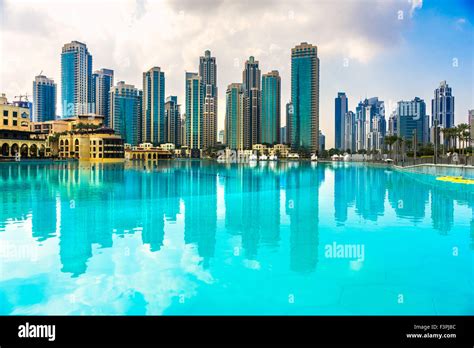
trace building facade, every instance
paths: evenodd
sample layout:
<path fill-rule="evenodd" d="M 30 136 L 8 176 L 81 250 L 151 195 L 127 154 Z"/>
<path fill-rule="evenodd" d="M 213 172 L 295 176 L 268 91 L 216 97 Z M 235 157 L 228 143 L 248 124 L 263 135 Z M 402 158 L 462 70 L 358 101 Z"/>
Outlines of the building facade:
<path fill-rule="evenodd" d="M 110 109 L 109 126 L 118 134 L 122 137 L 125 143 L 128 143 L 134 146 L 142 142 L 141 126 L 142 122 L 142 91 L 139 90 L 132 85 L 125 84 L 125 82 L 121 81 L 117 83 L 118 84 L 110 89 Z"/>
<path fill-rule="evenodd" d="M 92 56 L 89 52 L 86 45 L 77 41 L 73 41 L 62 46 L 61 63 L 61 93 L 62 117 L 65 118 L 81 114 L 85 114 L 93 111 L 91 106 L 92 98 Z"/>
<path fill-rule="evenodd" d="M 110 91 L 114 84 L 114 71 L 110 69 L 103 68 L 94 72 L 92 75 L 92 84 L 91 82 L 92 90 L 92 101 L 93 113 L 103 116 L 105 121 L 104 122 L 105 125 L 110 126 L 109 116 L 110 110 L 110 101 L 109 99 Z"/>
<path fill-rule="evenodd" d="M 199 69 L 199 75 L 201 78 L 202 88 L 204 89 L 203 94 L 204 99 L 203 102 L 203 108 L 202 112 L 203 116 L 202 133 L 202 148 L 205 149 L 215 146 L 217 142 L 217 131 L 218 109 L 217 71 L 216 58 L 211 56 L 211 52 L 206 49 L 204 56 L 200 56 Z"/>
<path fill-rule="evenodd" d="M 55 81 L 42 75 L 37 75 L 33 83 L 33 111 L 31 116 L 31 120 L 35 122 L 39 122 L 55 120 L 56 116 L 57 87 Z"/>
<path fill-rule="evenodd" d="M 355 116 L 354 112 L 350 111 L 348 111 L 344 116 L 344 128 L 345 126 L 344 134 L 343 151 L 348 151 L 348 150 L 352 153 L 356 152 L 355 139 L 356 126 L 355 123 Z"/>
<path fill-rule="evenodd" d="M 142 141 L 151 143 L 155 145 L 166 142 L 165 137 L 165 76 L 159 67 L 154 67 L 143 73 L 143 95 L 142 128 Z"/>
<path fill-rule="evenodd" d="M 171 143 L 175 145 L 175 147 L 181 147 L 181 119 L 180 106 L 177 100 L 177 96 L 169 96 L 166 100 L 165 106 L 166 132 L 165 137 L 167 143 Z"/>
<path fill-rule="evenodd" d="M 269 144 L 271 145 L 281 143 L 280 131 L 281 123 L 281 79 L 278 71 L 272 71 L 262 76 L 262 86 L 261 119 L 260 123 L 261 135 L 261 143 Z"/>
<path fill-rule="evenodd" d="M 303 149 L 314 152 L 318 152 L 319 146 L 319 73 L 320 66 L 317 54 L 317 47 L 304 42 L 292 49 L 291 56 L 291 98 L 293 114 L 292 115 L 290 143 L 293 149 Z"/>
<path fill-rule="evenodd" d="M 447 81 L 442 81 L 439 86 L 434 92 L 434 99 L 432 99 L 432 126 L 435 126 L 435 124 L 442 128 L 451 128 L 455 126 L 454 119 L 454 97 L 452 94 L 452 90 L 446 82 Z"/>
<path fill-rule="evenodd" d="M 244 94 L 244 149 L 251 149 L 254 144 L 260 144 L 261 128 L 261 115 L 261 72 L 259 68 L 259 62 L 251 55 L 245 63 L 245 67 L 243 73 L 243 81 L 242 86 Z"/>
<path fill-rule="evenodd" d="M 374 97 L 360 101 L 356 109 L 355 120 L 355 143 L 356 151 L 364 150 L 369 151 L 381 151 L 383 147 L 386 130 L 385 110 L 383 101 L 379 101 L 377 97 Z"/>
<path fill-rule="evenodd" d="M 198 73 L 186 72 L 185 96 L 186 100 L 185 102 L 186 106 L 186 145 L 189 149 L 196 150 L 202 149 L 202 129 L 203 119 L 202 115 L 203 99 L 203 91 L 201 78 Z"/>
<path fill-rule="evenodd" d="M 429 130 L 428 117 L 426 114 L 426 106 L 425 101 L 417 97 L 410 101 L 399 101 L 397 105 L 396 116 L 396 134 L 400 137 L 406 140 L 411 140 L 413 143 L 416 138 L 416 144 L 427 144 L 429 141 Z"/>
<path fill-rule="evenodd" d="M 345 117 L 348 111 L 348 102 L 346 94 L 340 91 L 335 99 L 335 148 L 339 150 L 346 150 L 345 145 L 345 131 L 346 129 L 345 124 Z"/>
<path fill-rule="evenodd" d="M 224 142 L 228 148 L 235 150 L 240 150 L 244 149 L 244 93 L 242 83 L 233 83 L 228 86 L 226 93 L 226 114 L 225 123 Z"/>

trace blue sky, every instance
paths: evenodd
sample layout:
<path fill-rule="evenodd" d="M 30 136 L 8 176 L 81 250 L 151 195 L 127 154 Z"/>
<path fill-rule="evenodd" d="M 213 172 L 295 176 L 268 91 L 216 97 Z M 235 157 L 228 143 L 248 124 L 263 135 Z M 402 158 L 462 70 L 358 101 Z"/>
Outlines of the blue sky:
<path fill-rule="evenodd" d="M 219 97 L 219 129 L 224 127 L 225 105 L 225 89 L 231 83 L 241 81 L 244 61 L 252 54 L 259 61 L 263 73 L 276 69 L 282 75 L 282 114 L 286 103 L 290 98 L 290 49 L 304 40 L 317 46 L 321 64 L 320 99 L 320 127 L 326 136 L 327 148 L 334 145 L 334 99 L 338 91 L 345 91 L 349 99 L 349 107 L 352 111 L 361 98 L 376 96 L 385 101 L 387 109 L 393 108 L 397 101 L 422 97 L 427 104 L 427 112 L 431 113 L 431 100 L 434 89 L 445 79 L 453 89 L 456 100 L 455 113 L 456 123 L 467 122 L 467 110 L 474 108 L 474 8 L 473 1 L 463 0 L 361 0 L 262 0 L 257 2 L 248 0 L 135 0 L 70 0 L 66 2 L 58 0 L 0 0 L 0 90 L 10 98 L 21 93 L 31 93 L 33 78 L 41 71 L 48 77 L 54 78 L 60 88 L 60 54 L 62 45 L 73 40 L 85 42 L 93 56 L 95 69 L 110 68 L 115 69 L 115 82 L 122 80 L 141 88 L 142 72 L 159 65 L 166 74 L 166 95 L 177 95 L 180 103 L 184 103 L 184 71 L 197 71 L 199 58 L 207 48 L 217 57 Z M 455 58 L 459 66 L 452 66 Z"/>

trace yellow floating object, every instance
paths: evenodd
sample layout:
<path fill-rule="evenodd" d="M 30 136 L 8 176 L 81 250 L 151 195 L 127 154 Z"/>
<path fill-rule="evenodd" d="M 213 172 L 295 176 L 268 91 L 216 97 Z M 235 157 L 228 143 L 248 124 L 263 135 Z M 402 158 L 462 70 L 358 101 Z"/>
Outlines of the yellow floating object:
<path fill-rule="evenodd" d="M 472 179 L 464 179 L 463 177 L 459 176 L 453 177 L 455 176 L 445 176 L 441 177 L 437 177 L 437 180 L 442 181 L 454 183 L 465 184 L 474 184 L 474 180 Z"/>

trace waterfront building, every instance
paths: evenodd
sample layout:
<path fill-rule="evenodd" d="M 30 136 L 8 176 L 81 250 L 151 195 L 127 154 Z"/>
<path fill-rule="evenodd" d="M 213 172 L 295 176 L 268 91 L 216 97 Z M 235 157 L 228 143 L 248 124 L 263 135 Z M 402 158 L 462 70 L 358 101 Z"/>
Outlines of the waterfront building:
<path fill-rule="evenodd" d="M 168 159 L 172 157 L 174 149 L 174 145 L 172 144 L 162 144 L 158 147 L 153 146 L 153 144 L 149 143 L 143 143 L 136 146 L 125 145 L 124 154 L 126 160 L 130 160 L 151 161 L 161 159 Z M 168 145 L 173 145 L 172 148 Z M 162 146 L 167 145 L 169 146 Z"/>
<path fill-rule="evenodd" d="M 63 159 L 77 159 L 82 161 L 103 162 L 122 162 L 124 159 L 124 143 L 120 135 L 115 134 L 114 130 L 109 128 L 102 128 L 92 129 L 85 131 L 77 131 L 59 135 L 59 157 Z"/>
<path fill-rule="evenodd" d="M 429 141 L 429 130 L 428 117 L 426 114 L 426 106 L 425 101 L 417 97 L 410 101 L 399 101 L 397 105 L 396 116 L 397 114 L 396 123 L 396 134 L 400 137 L 407 140 L 409 139 L 413 141 L 414 134 L 416 134 L 416 144 L 427 144 Z"/>
<path fill-rule="evenodd" d="M 451 128 L 455 126 L 454 119 L 454 97 L 452 94 L 452 90 L 449 86 L 446 81 L 441 81 L 439 86 L 434 92 L 434 99 L 432 99 L 432 127 L 437 123 L 441 128 Z"/>
<path fill-rule="evenodd" d="M 38 122 L 54 120 L 56 116 L 57 86 L 54 80 L 50 79 L 43 75 L 38 75 L 33 82 L 33 108 L 31 116 L 31 121 Z"/>
<path fill-rule="evenodd" d="M 261 119 L 260 123 L 261 135 L 261 143 L 271 144 L 271 145 L 279 143 L 281 139 L 280 135 L 281 113 L 281 79 L 278 71 L 272 71 L 262 76 L 262 82 Z"/>
<path fill-rule="evenodd" d="M 4 93 L 0 97 L 0 115 L 1 119 L 0 124 L 0 158 L 13 159 L 18 153 L 22 158 L 35 157 L 46 157 L 49 155 L 46 150 L 47 144 L 47 138 L 43 136 L 31 132 L 30 110 L 27 102 L 17 101 L 10 103 Z"/>
<path fill-rule="evenodd" d="M 292 105 L 291 130 L 290 142 L 293 149 L 303 149 L 314 152 L 318 151 L 319 145 L 319 70 L 320 66 L 316 46 L 304 42 L 292 49 L 291 54 L 291 101 Z"/>
<path fill-rule="evenodd" d="M 62 115 L 63 118 L 71 117 L 80 114 L 85 114 L 93 111 L 91 107 L 92 95 L 92 56 L 89 52 L 85 44 L 77 41 L 73 41 L 62 46 L 61 63 L 61 93 Z"/>
<path fill-rule="evenodd" d="M 166 141 L 165 138 L 165 76 L 159 67 L 154 67 L 143 73 L 143 95 L 142 128 L 142 142 L 149 142 L 155 145 Z"/>
<path fill-rule="evenodd" d="M 117 85 L 111 88 L 110 93 L 110 112 L 109 125 L 117 134 L 121 135 L 125 142 L 133 145 L 137 145 L 141 142 L 142 120 L 142 91 L 139 90 L 132 85 L 127 84 L 123 81 L 119 81 Z"/>
<path fill-rule="evenodd" d="M 348 102 L 346 94 L 340 91 L 335 99 L 335 148 L 339 150 L 346 150 L 345 145 L 345 133 L 346 129 L 345 124 L 345 117 L 348 111 Z"/>
<path fill-rule="evenodd" d="M 291 130 L 293 111 L 293 106 L 291 102 L 291 101 L 286 104 L 286 139 L 285 144 L 290 144 L 291 142 Z"/>
<path fill-rule="evenodd" d="M 384 138 L 386 134 L 386 126 L 384 102 L 383 101 L 379 101 L 377 97 L 374 97 L 360 101 L 356 109 L 355 122 L 355 143 L 356 151 L 362 150 L 373 151 L 381 151 L 384 143 Z"/>
<path fill-rule="evenodd" d="M 325 136 L 321 131 L 320 129 L 319 132 L 319 151 L 321 152 L 325 150 Z"/>
<path fill-rule="evenodd" d="M 390 116 L 389 118 L 388 127 L 388 134 L 391 135 L 397 135 L 397 110 L 394 110 Z"/>
<path fill-rule="evenodd" d="M 202 122 L 203 124 L 202 115 L 203 93 L 201 78 L 198 73 L 186 72 L 185 96 L 186 100 L 186 144 L 189 150 L 198 150 L 202 149 Z"/>
<path fill-rule="evenodd" d="M 344 128 L 345 126 L 344 135 L 344 140 L 342 150 L 344 151 L 348 151 L 348 150 L 352 153 L 356 151 L 355 140 L 356 125 L 355 120 L 355 116 L 354 112 L 350 111 L 348 111 L 344 116 Z"/>
<path fill-rule="evenodd" d="M 94 72 L 92 75 L 92 84 L 91 82 L 92 90 L 92 99 L 91 101 L 93 109 L 92 112 L 98 115 L 104 116 L 104 124 L 110 127 L 109 114 L 110 103 L 109 99 L 110 91 L 114 84 L 114 71 L 110 69 L 103 68 Z"/>
<path fill-rule="evenodd" d="M 215 146 L 216 142 L 218 111 L 218 99 L 217 76 L 217 71 L 216 58 L 211 56 L 211 52 L 206 49 L 204 56 L 200 56 L 199 71 L 199 75 L 201 78 L 202 87 L 204 90 L 203 95 L 202 126 L 202 148 L 205 149 Z"/>
<path fill-rule="evenodd" d="M 170 96 L 166 98 L 165 109 L 165 126 L 166 124 L 165 132 L 165 136 L 166 142 L 174 144 L 177 148 L 181 146 L 181 121 L 180 106 L 177 100 L 177 96 Z"/>
<path fill-rule="evenodd" d="M 229 148 L 237 150 L 242 150 L 245 148 L 244 137 L 244 118 L 245 114 L 244 107 L 244 99 L 245 99 L 243 87 L 241 83 L 231 83 L 226 90 L 226 114 L 225 125 L 224 142 Z"/>
<path fill-rule="evenodd" d="M 261 113 L 261 72 L 259 68 L 259 62 L 251 55 L 245 63 L 245 67 L 243 73 L 243 81 L 242 85 L 244 96 L 244 107 L 243 140 L 244 144 L 243 145 L 245 149 L 251 149 L 253 144 L 260 143 L 261 131 L 260 125 L 261 119 L 260 115 Z"/>

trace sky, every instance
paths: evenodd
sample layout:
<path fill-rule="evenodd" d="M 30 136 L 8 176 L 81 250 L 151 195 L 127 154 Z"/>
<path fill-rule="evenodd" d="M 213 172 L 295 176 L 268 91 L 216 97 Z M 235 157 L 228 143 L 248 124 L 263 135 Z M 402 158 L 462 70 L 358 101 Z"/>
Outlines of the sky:
<path fill-rule="evenodd" d="M 60 114 L 60 55 L 63 44 L 75 40 L 86 43 L 93 58 L 93 69 L 110 68 L 115 71 L 115 83 L 121 80 L 142 89 L 142 72 L 158 65 L 165 73 L 167 95 L 177 95 L 184 112 L 185 71 L 198 72 L 199 58 L 207 48 L 217 58 L 219 99 L 218 127 L 224 129 L 226 87 L 232 82 L 241 82 L 244 63 L 252 54 L 259 62 L 262 74 L 277 69 L 282 77 L 282 126 L 285 122 L 285 105 L 290 99 L 291 48 L 304 41 L 317 46 L 320 60 L 320 128 L 326 136 L 326 149 L 334 146 L 334 99 L 339 91 L 347 92 L 349 109 L 354 110 L 360 99 L 377 96 L 385 102 L 387 118 L 398 100 L 425 99 L 429 115 L 434 90 L 443 79 L 452 87 L 455 98 L 455 123 L 467 122 L 467 111 L 474 108 L 474 2 L 469 0 L 238 0 L 20 0 L 0 0 L 0 93 L 5 93 L 11 101 L 15 96 L 26 93 L 31 96 L 34 77 L 40 73 L 54 79 L 58 85 L 58 114 Z"/>

